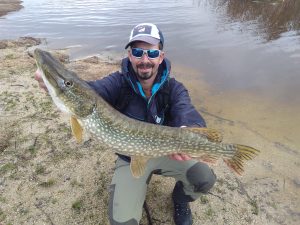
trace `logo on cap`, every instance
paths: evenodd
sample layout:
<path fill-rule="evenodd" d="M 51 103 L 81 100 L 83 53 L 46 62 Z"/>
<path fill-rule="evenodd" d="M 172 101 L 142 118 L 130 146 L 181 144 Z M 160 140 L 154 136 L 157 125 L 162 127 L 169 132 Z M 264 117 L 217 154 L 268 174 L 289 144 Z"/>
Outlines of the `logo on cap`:
<path fill-rule="evenodd" d="M 144 32 L 145 31 L 145 27 L 141 27 L 143 28 L 139 28 L 138 32 Z"/>
<path fill-rule="evenodd" d="M 139 34 L 147 34 L 151 35 L 152 27 L 150 26 L 145 25 L 137 27 L 136 27 L 133 32 L 132 37 L 133 37 Z"/>

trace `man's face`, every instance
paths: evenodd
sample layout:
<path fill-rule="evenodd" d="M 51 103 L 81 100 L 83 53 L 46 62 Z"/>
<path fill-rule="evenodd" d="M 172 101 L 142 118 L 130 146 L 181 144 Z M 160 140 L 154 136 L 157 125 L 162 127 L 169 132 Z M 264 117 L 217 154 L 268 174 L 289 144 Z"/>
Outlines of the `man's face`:
<path fill-rule="evenodd" d="M 134 42 L 128 52 L 128 56 L 133 68 L 139 79 L 143 80 L 147 80 L 151 78 L 152 77 L 156 77 L 158 70 L 159 65 L 160 65 L 164 58 L 164 54 L 161 50 L 159 57 L 151 59 L 146 55 L 148 54 L 143 54 L 141 58 L 136 58 L 136 57 L 132 55 L 131 49 L 134 48 L 140 48 L 145 50 L 154 49 L 158 50 L 160 46 L 156 45 L 152 45 L 144 42 Z"/>

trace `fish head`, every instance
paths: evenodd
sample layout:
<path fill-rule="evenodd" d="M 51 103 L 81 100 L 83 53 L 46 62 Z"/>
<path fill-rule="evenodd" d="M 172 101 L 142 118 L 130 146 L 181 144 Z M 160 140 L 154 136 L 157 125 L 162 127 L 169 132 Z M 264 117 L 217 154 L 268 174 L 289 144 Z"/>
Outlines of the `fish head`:
<path fill-rule="evenodd" d="M 58 108 L 62 111 L 66 113 L 79 118 L 83 118 L 91 114 L 94 110 L 96 106 L 96 94 L 94 90 L 84 81 L 77 76 L 76 73 L 66 69 L 63 65 L 48 52 L 39 49 L 35 49 L 34 53 L 34 57 L 39 71 L 52 99 Z"/>

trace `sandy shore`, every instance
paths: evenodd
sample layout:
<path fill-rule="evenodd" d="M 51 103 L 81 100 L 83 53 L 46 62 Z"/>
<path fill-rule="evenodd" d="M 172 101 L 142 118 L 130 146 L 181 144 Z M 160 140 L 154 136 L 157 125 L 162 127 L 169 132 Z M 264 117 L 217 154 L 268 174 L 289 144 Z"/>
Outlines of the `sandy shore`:
<path fill-rule="evenodd" d="M 7 13 L 20 10 L 20 9 L 24 7 L 21 5 L 22 1 L 18 0 L 0 0 L 0 17 L 6 15 Z"/>
<path fill-rule="evenodd" d="M 107 225 L 108 189 L 112 175 L 115 157 L 112 153 L 104 153 L 106 149 L 94 140 L 88 140 L 82 144 L 77 144 L 71 134 L 68 120 L 56 109 L 48 95 L 39 89 L 37 83 L 33 78 L 36 67 L 33 58 L 29 56 L 28 49 L 40 43 L 40 40 L 32 38 L 21 38 L 17 40 L 0 40 L 0 110 L 0 224 L 84 224 L 88 225 L 95 224 Z M 217 183 L 209 195 L 204 195 L 197 201 L 191 204 L 195 225 L 236 224 L 298 224 L 300 218 L 298 193 L 300 182 L 297 177 L 291 180 L 281 178 L 272 174 L 272 164 L 267 164 L 268 154 L 263 152 L 259 157 L 247 164 L 244 177 L 238 177 L 231 173 L 222 162 L 213 167 L 218 177 Z M 221 112 L 214 114 L 214 109 L 212 105 L 209 110 L 201 107 L 204 116 L 210 125 L 223 131 L 226 140 L 252 145 L 265 151 L 270 150 L 274 140 L 267 139 L 258 132 L 251 129 L 244 123 L 226 119 L 226 115 Z M 147 201 L 155 224 L 172 225 L 172 214 L 171 193 L 174 183 L 173 179 L 163 179 L 158 176 L 154 176 L 148 188 Z M 96 79 L 119 69 L 118 63 L 101 59 L 96 56 L 76 61 L 69 61 L 68 49 L 52 51 L 67 67 L 76 72 L 84 79 Z M 210 100 L 209 90 L 201 88 L 201 98 Z M 199 94 L 191 91 L 192 98 L 196 101 Z M 145 213 L 141 224 L 147 224 Z M 291 152 L 295 157 L 299 157 L 298 153 Z M 187 86 L 193 86 L 185 80 Z M 278 141 L 278 148 L 282 147 Z M 296 165 L 295 170 L 300 166 Z M 290 184 L 294 189 L 289 188 Z"/>

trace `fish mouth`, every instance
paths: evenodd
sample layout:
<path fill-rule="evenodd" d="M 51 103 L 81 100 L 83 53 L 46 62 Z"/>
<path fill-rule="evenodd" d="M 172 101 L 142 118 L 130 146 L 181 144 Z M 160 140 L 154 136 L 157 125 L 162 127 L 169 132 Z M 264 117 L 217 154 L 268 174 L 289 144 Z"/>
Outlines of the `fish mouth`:
<path fill-rule="evenodd" d="M 61 90 L 65 87 L 65 83 L 68 77 L 64 77 L 63 71 L 67 70 L 55 59 L 47 52 L 39 49 L 35 49 L 34 54 L 34 58 L 35 58 L 38 69 L 41 73 L 44 82 L 47 88 L 50 92 L 54 92 L 56 93 Z"/>
<path fill-rule="evenodd" d="M 67 71 L 62 64 L 52 57 L 50 53 L 43 51 L 39 49 L 35 49 L 34 53 L 34 57 L 38 68 L 38 70 L 41 74 L 43 81 L 46 86 L 51 97 L 58 108 L 62 111 L 68 114 L 72 114 L 64 99 L 62 94 L 66 88 L 66 84 L 73 83 L 68 76 Z"/>

